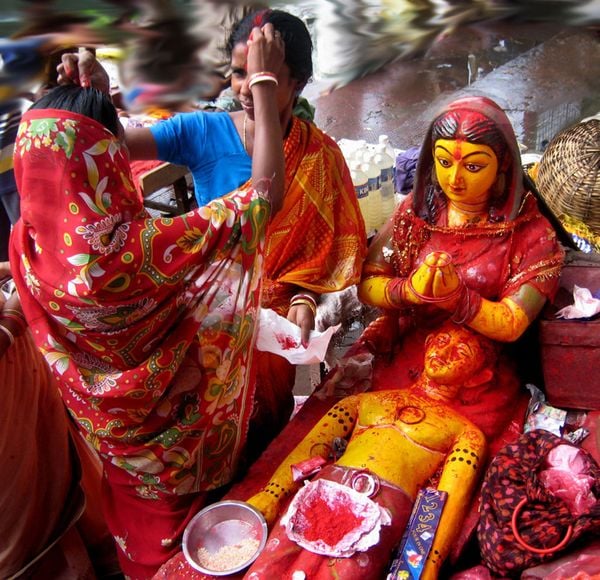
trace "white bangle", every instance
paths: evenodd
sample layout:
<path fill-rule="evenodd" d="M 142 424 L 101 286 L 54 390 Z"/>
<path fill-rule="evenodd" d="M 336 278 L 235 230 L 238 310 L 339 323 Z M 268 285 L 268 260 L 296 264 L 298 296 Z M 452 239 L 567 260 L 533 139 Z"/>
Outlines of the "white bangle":
<path fill-rule="evenodd" d="M 264 72 L 262 73 L 256 73 L 250 76 L 248 85 L 250 89 L 257 83 L 265 82 L 269 82 L 274 83 L 277 87 L 278 81 L 275 75 L 271 73 Z"/>
<path fill-rule="evenodd" d="M 0 324 L 0 330 L 4 332 L 9 339 L 10 343 L 10 347 L 11 346 L 13 345 L 15 341 L 15 337 L 11 331 L 7 328 L 4 325 Z"/>

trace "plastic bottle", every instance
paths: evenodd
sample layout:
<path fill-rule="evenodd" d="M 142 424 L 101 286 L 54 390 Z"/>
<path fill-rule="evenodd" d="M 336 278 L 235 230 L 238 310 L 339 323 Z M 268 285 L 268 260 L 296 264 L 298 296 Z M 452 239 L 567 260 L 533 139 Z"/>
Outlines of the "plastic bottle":
<path fill-rule="evenodd" d="M 366 140 L 358 140 L 340 139 L 337 143 L 345 159 L 348 166 L 357 158 L 357 155 L 361 155 L 362 150 L 366 145 Z"/>
<path fill-rule="evenodd" d="M 361 170 L 361 162 L 358 160 L 354 160 L 349 164 L 352 180 L 358 201 L 360 210 L 365 223 L 365 227 L 368 232 L 370 221 L 368 199 L 369 191 L 367 175 Z"/>
<path fill-rule="evenodd" d="M 363 163 L 361 168 L 366 174 L 368 178 L 369 193 L 368 197 L 369 217 L 370 218 L 367 232 L 371 233 L 375 231 L 380 227 L 381 219 L 381 201 L 380 178 L 380 170 L 378 166 L 374 161 L 375 153 L 371 151 L 366 151 L 363 155 Z"/>
<path fill-rule="evenodd" d="M 379 135 L 378 142 L 379 145 L 384 145 L 386 153 L 390 156 L 393 162 L 392 179 L 392 184 L 394 188 L 395 194 L 395 171 L 396 153 L 389 139 L 388 135 L 383 134 Z"/>
<path fill-rule="evenodd" d="M 381 222 L 378 227 L 383 226 L 393 212 L 395 207 L 395 195 L 393 181 L 394 160 L 388 155 L 384 144 L 378 144 L 376 147 L 376 154 L 374 159 L 380 170 L 381 211 Z"/>

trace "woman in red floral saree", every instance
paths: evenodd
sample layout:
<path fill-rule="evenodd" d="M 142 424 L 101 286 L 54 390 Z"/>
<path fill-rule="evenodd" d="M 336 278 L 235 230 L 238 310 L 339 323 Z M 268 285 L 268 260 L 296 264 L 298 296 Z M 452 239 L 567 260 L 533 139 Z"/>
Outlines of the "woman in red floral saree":
<path fill-rule="evenodd" d="M 22 216 L 13 233 L 11 261 L 22 305 L 36 342 L 58 380 L 61 396 L 85 437 L 99 453 L 104 466 L 103 504 L 108 524 L 120 548 L 120 562 L 124 573 L 131 578 L 149 578 L 176 550 L 186 523 L 206 501 L 207 493 L 228 483 L 234 475 L 245 440 L 253 399 L 253 383 L 250 374 L 256 316 L 259 304 L 264 232 L 270 211 L 269 196 L 275 209 L 281 201 L 283 178 L 282 139 L 274 103 L 276 84 L 262 77 L 252 85 L 260 142 L 253 160 L 253 187 L 238 190 L 195 211 L 175 218 L 150 218 L 134 190 L 126 151 L 113 133 L 88 116 L 57 109 L 36 109 L 24 114 L 15 149 L 15 172 L 21 197 Z M 283 59 L 283 47 L 270 26 L 255 30 L 249 47 L 248 72 L 272 70 L 276 74 Z M 270 179 L 270 194 L 258 191 L 259 182 Z M 78 86 L 58 89 L 82 91 Z"/>

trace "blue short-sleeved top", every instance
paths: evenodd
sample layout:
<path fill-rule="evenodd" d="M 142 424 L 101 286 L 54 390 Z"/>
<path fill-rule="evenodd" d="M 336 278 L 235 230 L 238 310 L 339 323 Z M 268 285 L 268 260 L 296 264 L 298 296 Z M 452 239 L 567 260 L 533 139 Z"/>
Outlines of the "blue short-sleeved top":
<path fill-rule="evenodd" d="M 151 130 L 157 145 L 158 156 L 160 160 L 187 166 L 193 175 L 196 198 L 200 206 L 237 188 L 251 177 L 251 159 L 246 152 L 229 113 L 199 111 L 190 113 L 182 113 L 152 126 Z"/>

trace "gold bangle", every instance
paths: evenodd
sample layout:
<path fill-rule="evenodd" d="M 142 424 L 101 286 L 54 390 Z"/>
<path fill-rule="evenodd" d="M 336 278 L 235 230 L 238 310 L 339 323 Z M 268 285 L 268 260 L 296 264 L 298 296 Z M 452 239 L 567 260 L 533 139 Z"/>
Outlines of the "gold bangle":
<path fill-rule="evenodd" d="M 305 293 L 298 293 L 291 298 L 290 303 L 294 303 L 298 300 L 303 299 L 310 301 L 316 309 L 317 308 L 317 304 L 316 300 L 312 295 Z"/>
<path fill-rule="evenodd" d="M 295 306 L 302 305 L 306 305 L 311 311 L 313 315 L 313 317 L 316 317 L 316 313 L 317 313 L 316 309 L 312 303 L 308 300 L 304 299 L 298 299 L 290 303 L 290 308 Z"/>

